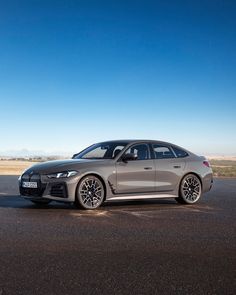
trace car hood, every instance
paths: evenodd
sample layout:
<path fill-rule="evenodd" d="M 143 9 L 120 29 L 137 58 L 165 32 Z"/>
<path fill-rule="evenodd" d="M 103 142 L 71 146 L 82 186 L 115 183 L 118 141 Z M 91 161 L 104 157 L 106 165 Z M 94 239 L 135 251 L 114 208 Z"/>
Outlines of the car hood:
<path fill-rule="evenodd" d="M 76 170 L 80 168 L 81 167 L 88 166 L 92 166 L 97 164 L 108 163 L 106 162 L 110 160 L 96 160 L 76 159 L 68 159 L 64 160 L 57 160 L 44 162 L 34 165 L 26 170 L 24 173 L 35 173 L 44 174 L 57 172 L 61 172 L 69 170 Z"/>

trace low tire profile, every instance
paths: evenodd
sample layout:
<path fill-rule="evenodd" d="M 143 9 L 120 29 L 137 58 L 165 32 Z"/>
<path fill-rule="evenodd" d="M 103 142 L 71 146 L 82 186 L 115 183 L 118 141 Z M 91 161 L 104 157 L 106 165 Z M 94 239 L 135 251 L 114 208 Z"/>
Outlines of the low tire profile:
<path fill-rule="evenodd" d="M 75 203 L 76 207 L 84 209 L 95 209 L 99 207 L 103 202 L 105 197 L 105 191 L 104 186 L 101 180 L 97 177 L 93 175 L 90 175 L 83 178 L 78 185 L 75 199 Z"/>
<path fill-rule="evenodd" d="M 179 196 L 180 197 L 176 198 L 176 201 L 182 204 L 193 204 L 197 202 L 201 196 L 202 190 L 201 182 L 199 178 L 194 174 L 187 174 L 182 180 L 180 184 L 179 192 Z"/>

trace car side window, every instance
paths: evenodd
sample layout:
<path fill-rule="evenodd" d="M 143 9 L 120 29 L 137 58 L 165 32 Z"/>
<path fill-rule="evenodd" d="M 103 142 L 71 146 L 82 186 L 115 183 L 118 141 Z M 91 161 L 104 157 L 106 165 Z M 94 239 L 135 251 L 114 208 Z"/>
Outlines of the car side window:
<path fill-rule="evenodd" d="M 137 160 L 145 160 L 150 159 L 149 153 L 149 149 L 147 144 L 136 144 L 138 145 L 134 145 L 129 148 L 128 149 L 125 153 L 126 154 L 131 153 L 137 155 Z"/>
<path fill-rule="evenodd" d="M 172 148 L 174 151 L 174 152 L 178 158 L 183 158 L 188 156 L 188 153 L 185 151 L 179 148 L 172 146 Z"/>
<path fill-rule="evenodd" d="M 124 146 L 120 146 L 122 145 L 118 146 L 120 145 L 116 146 L 114 150 L 113 149 L 113 153 L 112 158 L 114 158 L 123 150 Z"/>
<path fill-rule="evenodd" d="M 171 149 L 167 146 L 155 144 L 153 144 L 153 148 L 156 160 L 157 159 L 164 159 L 175 158 L 175 156 Z"/>

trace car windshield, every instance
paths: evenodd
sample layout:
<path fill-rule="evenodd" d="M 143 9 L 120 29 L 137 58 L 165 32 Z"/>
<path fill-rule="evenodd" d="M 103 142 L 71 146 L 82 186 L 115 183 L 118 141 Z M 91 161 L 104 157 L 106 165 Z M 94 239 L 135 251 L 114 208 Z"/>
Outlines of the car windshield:
<path fill-rule="evenodd" d="M 73 159 L 113 159 L 126 147 L 128 143 L 126 142 L 105 142 L 101 143 L 95 144 L 87 148 L 81 152 L 73 156 Z"/>

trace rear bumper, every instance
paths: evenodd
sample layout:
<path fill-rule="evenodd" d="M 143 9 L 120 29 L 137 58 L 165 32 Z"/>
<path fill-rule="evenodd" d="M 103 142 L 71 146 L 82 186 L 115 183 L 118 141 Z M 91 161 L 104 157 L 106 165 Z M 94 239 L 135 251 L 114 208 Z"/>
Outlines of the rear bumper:
<path fill-rule="evenodd" d="M 207 192 L 210 191 L 213 185 L 213 173 L 209 173 L 203 177 L 202 182 L 202 190 L 203 192 Z"/>

